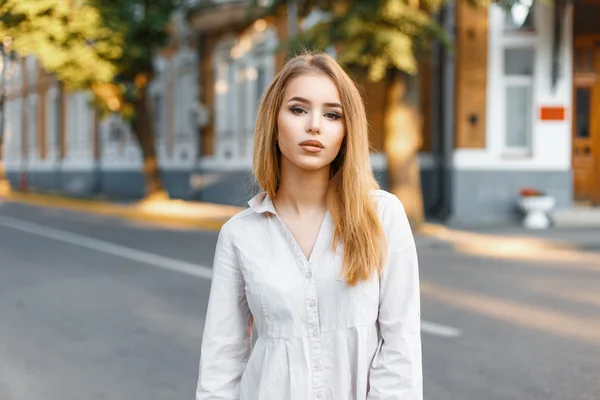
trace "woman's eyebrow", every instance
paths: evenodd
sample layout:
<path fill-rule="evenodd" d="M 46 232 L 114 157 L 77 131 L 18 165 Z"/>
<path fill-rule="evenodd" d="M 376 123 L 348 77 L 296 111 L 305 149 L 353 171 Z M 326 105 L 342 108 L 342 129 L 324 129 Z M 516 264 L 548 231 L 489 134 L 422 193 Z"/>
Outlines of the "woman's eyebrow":
<path fill-rule="evenodd" d="M 287 101 L 289 102 L 296 101 L 301 102 L 306 104 L 310 104 L 312 103 L 308 100 L 304 98 L 298 96 L 294 96 Z M 342 108 L 341 104 L 337 103 L 324 103 L 325 108 L 326 107 L 335 108 Z"/>

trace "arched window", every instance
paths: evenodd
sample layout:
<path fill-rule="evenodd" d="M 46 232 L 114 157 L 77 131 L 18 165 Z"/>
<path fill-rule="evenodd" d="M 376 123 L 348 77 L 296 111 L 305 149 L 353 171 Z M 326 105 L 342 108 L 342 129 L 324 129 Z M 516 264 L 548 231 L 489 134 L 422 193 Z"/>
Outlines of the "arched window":
<path fill-rule="evenodd" d="M 214 106 L 216 141 L 215 146 L 215 158 L 222 161 L 235 160 L 250 161 L 252 156 L 252 146 L 254 125 L 259 101 L 265 90 L 273 78 L 275 61 L 274 50 L 277 44 L 277 37 L 275 32 L 271 30 L 260 30 L 255 28 L 242 36 L 223 40 L 216 49 L 213 57 L 214 79 Z"/>
<path fill-rule="evenodd" d="M 188 163 L 193 162 L 196 158 L 197 149 L 196 142 L 197 140 L 195 118 L 194 120 L 195 103 L 197 96 L 197 62 L 194 52 L 188 48 L 183 48 L 176 56 L 174 62 L 175 73 L 174 82 L 174 102 L 175 106 L 174 113 L 174 159 L 178 162 Z"/>

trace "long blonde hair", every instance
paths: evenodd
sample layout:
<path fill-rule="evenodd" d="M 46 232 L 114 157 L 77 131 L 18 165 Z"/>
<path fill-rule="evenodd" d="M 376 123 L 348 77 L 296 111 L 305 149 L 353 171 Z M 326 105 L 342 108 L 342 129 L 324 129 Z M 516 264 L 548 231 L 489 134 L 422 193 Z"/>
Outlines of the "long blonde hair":
<path fill-rule="evenodd" d="M 370 279 L 376 271 L 380 273 L 384 258 L 384 235 L 370 191 L 380 187 L 373 175 L 369 157 L 368 126 L 363 100 L 354 82 L 334 59 L 325 53 L 305 53 L 288 61 L 267 89 L 260 105 L 255 126 L 253 164 L 253 172 L 258 184 L 274 200 L 279 187 L 281 178 L 281 154 L 276 142 L 277 119 L 287 85 L 293 78 L 316 72 L 329 77 L 336 85 L 339 91 L 345 118 L 346 133 L 338 155 L 331 164 L 330 180 L 327 195 L 328 205 L 334 224 L 333 249 L 342 241 L 344 262 L 343 274 L 347 283 L 353 287 L 358 281 Z"/>

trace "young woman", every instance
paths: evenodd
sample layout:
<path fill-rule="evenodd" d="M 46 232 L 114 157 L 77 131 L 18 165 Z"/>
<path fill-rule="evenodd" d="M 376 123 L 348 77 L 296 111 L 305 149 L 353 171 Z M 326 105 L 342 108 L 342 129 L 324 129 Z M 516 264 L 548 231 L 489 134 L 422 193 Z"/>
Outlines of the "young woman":
<path fill-rule="evenodd" d="M 263 191 L 249 202 L 250 207 L 232 218 L 222 228 L 217 242 L 210 296 L 203 337 L 196 399 L 267 400 L 422 400 L 422 378 L 418 265 L 414 241 L 402 203 L 393 195 L 379 189 L 370 168 L 367 119 L 362 99 L 354 83 L 333 58 L 322 53 L 301 55 L 289 61 L 267 89 L 257 116 L 254 149 L 254 174 Z M 253 349 L 251 340 L 254 324 L 259 334 Z"/>

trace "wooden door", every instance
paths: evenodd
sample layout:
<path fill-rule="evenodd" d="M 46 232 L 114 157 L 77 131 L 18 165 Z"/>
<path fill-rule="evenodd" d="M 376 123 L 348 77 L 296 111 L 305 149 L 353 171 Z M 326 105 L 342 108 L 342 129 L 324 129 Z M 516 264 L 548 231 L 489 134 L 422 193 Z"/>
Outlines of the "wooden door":
<path fill-rule="evenodd" d="M 574 55 L 573 121 L 572 138 L 572 163 L 575 201 L 600 205 L 600 35 L 589 35 L 585 37 L 579 37 L 575 38 Z"/>

